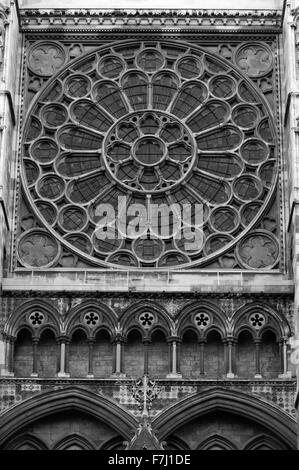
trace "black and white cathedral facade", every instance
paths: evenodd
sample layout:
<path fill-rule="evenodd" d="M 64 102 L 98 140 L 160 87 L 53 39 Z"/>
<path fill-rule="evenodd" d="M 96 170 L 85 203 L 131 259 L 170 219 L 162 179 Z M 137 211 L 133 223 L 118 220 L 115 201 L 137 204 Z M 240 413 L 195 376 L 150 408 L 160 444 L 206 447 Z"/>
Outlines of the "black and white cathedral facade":
<path fill-rule="evenodd" d="M 200 0 L 196 9 L 107 8 L 99 2 L 41 2 L 3 0 L 0 7 L 0 450 L 102 450 L 139 449 L 192 450 L 295 450 L 297 446 L 297 365 L 299 361 L 298 313 L 299 193 L 299 105 L 298 0 L 253 2 L 255 10 L 246 0 L 225 9 L 207 9 Z M 169 226 L 152 227 L 148 222 L 151 207 L 174 208 Z"/>

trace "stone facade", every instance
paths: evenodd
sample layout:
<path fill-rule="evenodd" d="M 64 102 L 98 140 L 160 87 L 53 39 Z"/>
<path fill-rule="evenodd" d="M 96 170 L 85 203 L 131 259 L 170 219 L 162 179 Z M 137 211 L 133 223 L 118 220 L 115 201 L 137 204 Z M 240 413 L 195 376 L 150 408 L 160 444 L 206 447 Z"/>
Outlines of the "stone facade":
<path fill-rule="evenodd" d="M 277 449 L 296 449 L 297 313 L 297 153 L 298 119 L 297 2 L 293 0 L 283 5 L 270 1 L 242 2 L 240 10 L 231 10 L 229 1 L 208 10 L 191 1 L 184 9 L 126 9 L 121 5 L 98 9 L 92 4 L 50 5 L 46 9 L 31 2 L 0 4 L 0 166 L 0 274 L 1 278 L 0 339 L 0 449 L 116 449 L 144 447 L 174 449 Z M 202 202 L 203 210 L 202 248 L 187 252 L 175 235 L 148 234 L 146 239 L 127 236 L 110 244 L 96 237 L 97 203 L 113 204 L 118 218 L 122 210 L 115 200 L 125 196 L 134 204 Z"/>

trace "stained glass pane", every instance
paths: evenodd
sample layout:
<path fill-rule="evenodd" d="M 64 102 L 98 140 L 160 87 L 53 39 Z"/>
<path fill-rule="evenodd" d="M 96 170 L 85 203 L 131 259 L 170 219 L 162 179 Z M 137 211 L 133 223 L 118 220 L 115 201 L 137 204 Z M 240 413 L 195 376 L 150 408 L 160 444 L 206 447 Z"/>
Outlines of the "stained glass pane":
<path fill-rule="evenodd" d="M 178 81 L 172 74 L 168 73 L 162 73 L 153 79 L 153 106 L 157 109 L 166 110 L 174 97 L 176 92 L 178 88 Z"/>
<path fill-rule="evenodd" d="M 227 119 L 229 112 L 229 107 L 225 103 L 221 102 L 212 101 L 200 107 L 201 108 L 191 119 L 187 121 L 187 124 L 193 132 L 197 133 L 202 131 L 216 126 L 222 123 Z"/>
<path fill-rule="evenodd" d="M 229 199 L 230 193 L 228 188 L 223 182 L 211 179 L 204 176 L 198 175 L 193 175 L 189 181 L 190 186 L 205 200 L 213 204 L 220 204 L 224 203 Z"/>
<path fill-rule="evenodd" d="M 232 78 L 225 76 L 221 76 L 215 78 L 211 80 L 210 85 L 210 89 L 214 96 L 218 98 L 227 98 L 233 95 L 236 90 L 235 82 Z"/>
<path fill-rule="evenodd" d="M 193 57 L 185 57 L 187 58 L 182 58 L 179 62 L 177 67 L 180 74 L 183 78 L 189 79 L 194 78 L 200 75 L 202 71 L 202 68 L 200 63 L 199 60 Z"/>
<path fill-rule="evenodd" d="M 78 203 L 85 203 L 90 201 L 97 196 L 100 192 L 104 190 L 107 185 L 108 187 L 109 181 L 105 175 L 99 174 L 100 175 L 89 177 L 83 178 L 82 180 L 76 181 L 72 183 L 69 188 L 69 196 L 72 201 Z"/>
<path fill-rule="evenodd" d="M 131 73 L 127 74 L 123 81 L 123 88 L 126 95 L 131 105 L 134 110 L 143 109 L 148 109 L 148 91 L 147 82 L 146 78 L 142 75 L 134 72 Z"/>
<path fill-rule="evenodd" d="M 139 135 L 139 133 L 134 124 L 125 122 L 119 125 L 117 130 L 118 136 L 121 140 L 124 140 L 129 143 L 134 141 Z"/>
<path fill-rule="evenodd" d="M 29 141 L 36 139 L 40 134 L 42 130 L 42 127 L 40 122 L 36 117 L 32 117 L 30 122 L 28 128 L 26 135 L 26 140 Z"/>
<path fill-rule="evenodd" d="M 50 127 L 58 127 L 65 123 L 67 119 L 67 111 L 65 107 L 61 105 L 57 104 L 55 105 L 49 105 L 45 106 L 42 112 L 42 117 L 46 125 Z"/>
<path fill-rule="evenodd" d="M 31 150 L 32 157 L 41 163 L 45 163 L 45 164 L 50 162 L 57 156 L 58 152 L 58 146 L 54 140 L 47 138 L 41 138 L 32 145 Z"/>
<path fill-rule="evenodd" d="M 78 150 L 84 150 L 101 149 L 102 140 L 102 136 L 96 135 L 91 132 L 86 131 L 74 126 L 69 126 L 62 130 L 59 136 L 60 143 L 67 149 Z"/>
<path fill-rule="evenodd" d="M 97 84 L 94 90 L 94 94 L 96 101 L 98 101 L 100 105 L 114 117 L 119 118 L 127 113 L 127 109 L 118 86 L 114 84 L 105 82 Z"/>
<path fill-rule="evenodd" d="M 179 93 L 176 101 L 171 111 L 180 118 L 184 118 L 193 112 L 199 105 L 203 103 L 206 98 L 207 94 L 206 88 L 202 85 L 198 83 L 192 83 L 184 87 Z"/>
<path fill-rule="evenodd" d="M 48 199 L 56 199 L 62 195 L 64 190 L 64 184 L 63 180 L 59 177 L 55 175 L 50 175 L 43 177 L 39 182 L 38 188 L 40 196 L 45 198 Z"/>
<path fill-rule="evenodd" d="M 100 74 L 107 78 L 115 78 L 117 77 L 123 72 L 124 68 L 124 64 L 122 60 L 118 57 L 110 56 L 109 57 L 105 57 L 100 63 L 99 70 Z"/>
<path fill-rule="evenodd" d="M 234 189 L 235 194 L 243 201 L 247 201 L 255 199 L 259 196 L 261 191 L 261 187 L 258 180 L 255 177 L 247 175 L 241 177 L 235 182 Z"/>
<path fill-rule="evenodd" d="M 236 155 L 210 155 L 206 156 L 201 154 L 198 160 L 198 168 L 208 172 L 216 176 L 224 178 L 232 178 L 240 173 L 242 169 L 242 166 L 240 161 Z"/>
<path fill-rule="evenodd" d="M 241 142 L 242 137 L 240 133 L 237 129 L 230 127 L 223 127 L 222 129 L 216 130 L 199 137 L 196 138 L 198 146 L 201 150 L 230 150 L 236 148 Z"/>
<path fill-rule="evenodd" d="M 87 127 L 92 128 L 98 131 L 103 132 L 107 131 L 112 124 L 112 121 L 99 109 L 97 105 L 93 104 L 92 102 L 84 101 L 76 102 L 72 109 L 72 113 L 76 121 L 80 124 L 82 124 Z"/>
<path fill-rule="evenodd" d="M 99 168 L 101 164 L 99 155 L 85 154 L 80 153 L 78 154 L 65 154 L 60 157 L 57 166 L 57 171 L 63 176 L 68 177 L 72 177 L 79 176 L 83 174 Z"/>
<path fill-rule="evenodd" d="M 70 96 L 74 98 L 80 98 L 87 95 L 91 88 L 91 84 L 89 78 L 82 75 L 74 75 L 70 77 L 69 77 L 66 83 L 65 87 L 66 93 Z"/>
<path fill-rule="evenodd" d="M 80 231 L 85 225 L 87 221 L 87 214 L 82 208 L 74 206 L 68 206 L 63 209 L 59 215 L 59 221 L 62 228 L 68 231 Z"/>

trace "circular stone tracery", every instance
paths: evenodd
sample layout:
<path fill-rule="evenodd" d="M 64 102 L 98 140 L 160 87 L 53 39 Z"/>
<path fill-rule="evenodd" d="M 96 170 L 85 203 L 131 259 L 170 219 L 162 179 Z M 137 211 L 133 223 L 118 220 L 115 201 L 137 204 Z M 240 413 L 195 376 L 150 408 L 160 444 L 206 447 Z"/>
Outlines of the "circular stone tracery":
<path fill-rule="evenodd" d="M 139 112 L 126 116 L 118 121 L 116 125 L 111 128 L 104 140 L 104 158 L 106 166 L 115 180 L 129 189 L 133 188 L 137 191 L 150 193 L 161 191 L 179 184 L 182 179 L 191 168 L 196 155 L 196 145 L 190 130 L 179 121 L 176 117 L 169 114 L 158 112 Z"/>
<path fill-rule="evenodd" d="M 276 166 L 275 134 L 271 115 L 264 99 L 246 77 L 231 64 L 196 46 L 168 41 L 147 44 L 133 41 L 102 48 L 78 58 L 52 78 L 38 95 L 29 112 L 25 126 L 23 142 L 23 182 L 29 201 L 49 233 L 49 239 L 57 238 L 61 244 L 95 265 L 169 268 L 205 265 L 235 246 L 237 263 L 242 267 L 255 270 L 257 263 L 252 260 L 258 250 L 266 246 L 270 255 L 263 260 L 262 269 L 275 265 L 279 252 L 277 241 L 272 233 L 260 230 L 254 239 L 248 235 L 266 209 L 275 188 Z M 104 240 L 97 236 L 98 223 L 97 208 L 98 204 L 111 204 L 116 211 L 110 221 L 117 220 L 125 211 L 125 206 L 119 206 L 119 199 L 126 197 L 127 206 L 138 204 L 146 207 L 150 204 L 178 205 L 181 209 L 186 203 L 191 208 L 181 227 L 170 226 L 169 233 L 145 230 L 139 237 L 128 235 L 120 238 Z M 249 55 L 248 50 L 240 48 L 236 61 L 254 77 L 253 68 L 262 61 L 264 52 Z M 183 225 L 200 241 L 200 246 L 186 249 L 185 240 L 190 241 Z M 25 239 L 22 235 L 18 251 L 20 262 L 28 266 L 29 258 L 25 256 Z M 274 64 L 267 55 L 267 66 L 254 75 L 265 74 Z M 180 233 L 185 234 L 182 240 L 177 238 Z M 202 218 L 197 220 L 201 206 Z M 58 258 L 53 256 L 52 266 Z M 27 65 L 32 68 L 31 58 Z"/>

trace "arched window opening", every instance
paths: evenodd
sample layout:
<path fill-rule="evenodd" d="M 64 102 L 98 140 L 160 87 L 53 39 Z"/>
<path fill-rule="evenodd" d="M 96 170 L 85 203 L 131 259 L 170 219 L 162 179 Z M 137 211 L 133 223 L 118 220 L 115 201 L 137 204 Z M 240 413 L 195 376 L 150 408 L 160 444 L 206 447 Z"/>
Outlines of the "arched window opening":
<path fill-rule="evenodd" d="M 161 330 L 157 330 L 152 334 L 151 338 L 151 342 L 149 345 L 148 355 L 149 367 L 149 375 L 153 377 L 161 378 L 166 376 L 169 372 L 169 347 L 166 341 L 165 333 Z"/>
<path fill-rule="evenodd" d="M 225 372 L 225 365 L 224 346 L 221 340 L 220 332 L 213 330 L 208 333 L 207 337 L 207 341 L 204 347 L 204 361 L 205 373 L 206 377 L 211 378 L 222 378 Z"/>
<path fill-rule="evenodd" d="M 93 372 L 95 377 L 103 378 L 108 377 L 112 374 L 113 362 L 113 347 L 109 333 L 105 330 L 101 330 L 97 333 L 93 347 Z"/>
<path fill-rule="evenodd" d="M 272 331 L 268 330 L 263 333 L 261 340 L 260 351 L 261 371 L 262 377 L 265 379 L 277 378 L 281 371 L 281 357 L 279 347 L 276 340 L 275 334 Z"/>
<path fill-rule="evenodd" d="M 57 370 L 57 356 L 58 348 L 55 336 L 52 330 L 46 329 L 48 330 L 43 331 L 41 335 L 40 340 L 38 344 L 37 357 L 37 372 L 40 377 L 55 377 Z"/>
<path fill-rule="evenodd" d="M 77 330 L 73 333 L 69 347 L 69 371 L 71 377 L 86 377 L 88 370 L 88 361 L 89 353 L 88 344 L 86 338 L 86 334 L 81 330 Z"/>
<path fill-rule="evenodd" d="M 247 331 L 242 331 L 238 337 L 238 341 L 236 347 L 236 375 L 241 378 L 253 378 L 256 373 L 256 351 L 255 346 L 252 335 Z"/>
<path fill-rule="evenodd" d="M 29 330 L 23 329 L 18 332 L 17 338 L 15 343 L 14 356 L 14 371 L 16 377 L 28 377 L 31 375 L 33 368 L 33 356 L 32 339 L 32 335 Z"/>
<path fill-rule="evenodd" d="M 142 340 L 141 333 L 137 330 L 132 330 L 127 337 L 127 341 L 124 348 L 124 362 L 125 364 L 124 371 L 127 377 L 138 378 L 142 376 L 144 372 L 144 346 Z"/>
<path fill-rule="evenodd" d="M 180 367 L 183 378 L 193 378 L 195 379 L 200 377 L 200 347 L 197 334 L 192 330 L 188 330 L 184 333 L 182 341 L 181 346 Z"/>

